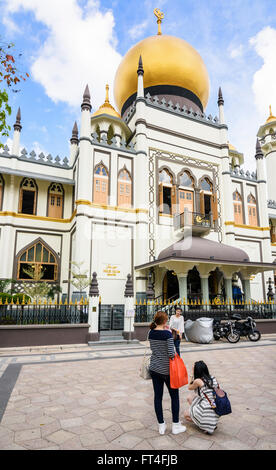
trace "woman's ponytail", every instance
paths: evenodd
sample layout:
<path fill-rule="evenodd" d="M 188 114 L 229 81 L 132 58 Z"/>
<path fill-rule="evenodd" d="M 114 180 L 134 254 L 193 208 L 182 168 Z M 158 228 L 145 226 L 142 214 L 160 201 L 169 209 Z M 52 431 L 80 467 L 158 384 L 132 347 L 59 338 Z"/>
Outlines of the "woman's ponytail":
<path fill-rule="evenodd" d="M 158 311 L 155 315 L 153 320 L 150 325 L 150 330 L 154 329 L 159 325 L 165 324 L 167 322 L 168 318 L 168 317 L 167 313 L 162 311 Z"/>

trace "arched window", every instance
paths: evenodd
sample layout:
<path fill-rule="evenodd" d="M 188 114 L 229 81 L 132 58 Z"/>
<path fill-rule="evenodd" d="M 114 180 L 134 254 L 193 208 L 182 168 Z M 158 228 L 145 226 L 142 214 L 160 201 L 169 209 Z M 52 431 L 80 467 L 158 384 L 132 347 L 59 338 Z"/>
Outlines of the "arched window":
<path fill-rule="evenodd" d="M 3 202 L 4 186 L 4 180 L 2 175 L 0 173 L 0 210 L 2 210 Z"/>
<path fill-rule="evenodd" d="M 179 182 L 180 186 L 190 187 L 194 187 L 194 179 L 188 171 L 184 171 L 180 176 Z"/>
<path fill-rule="evenodd" d="M 173 182 L 173 178 L 171 174 L 167 169 L 164 169 L 159 172 L 159 182 L 165 184 L 172 184 Z"/>
<path fill-rule="evenodd" d="M 57 258 L 54 252 L 40 239 L 35 242 L 24 249 L 18 254 L 17 260 L 17 280 L 30 280 L 53 281 L 57 281 L 58 277 L 58 263 Z M 27 272 L 31 271 L 35 277 L 31 277 Z M 42 277 L 39 279 L 41 271 L 43 273 Z"/>
<path fill-rule="evenodd" d="M 19 213 L 28 214 L 34 215 L 36 213 L 37 195 L 37 186 L 34 179 L 28 178 L 24 178 L 21 183 L 20 187 L 19 206 Z"/>
<path fill-rule="evenodd" d="M 258 226 L 257 208 L 256 199 L 252 194 L 251 192 L 248 196 L 247 201 L 248 205 L 248 209 L 249 225 L 254 226 Z"/>
<path fill-rule="evenodd" d="M 118 177 L 118 206 L 120 206 L 131 207 L 132 191 L 132 180 L 130 174 L 126 168 L 124 168 L 119 172 Z"/>
<path fill-rule="evenodd" d="M 240 193 L 239 193 L 237 189 L 233 194 L 234 214 L 234 220 L 236 224 L 244 224 L 243 209 L 242 197 Z"/>
<path fill-rule="evenodd" d="M 108 185 L 109 181 L 108 176 L 108 171 L 102 162 L 95 167 L 94 174 L 94 179 L 93 202 L 99 204 L 103 204 L 107 205 L 108 203 Z"/>
<path fill-rule="evenodd" d="M 47 215 L 48 217 L 57 218 L 63 218 L 64 191 L 63 187 L 61 184 L 53 182 L 50 186 L 48 192 L 48 208 Z"/>
<path fill-rule="evenodd" d="M 213 190 L 213 184 L 209 178 L 208 177 L 204 177 L 200 180 L 199 184 L 200 192 L 200 213 L 206 217 L 210 215 L 211 212 L 214 223 L 218 218 L 218 207 L 217 196 Z"/>
<path fill-rule="evenodd" d="M 179 185 L 182 186 L 187 187 L 192 189 L 190 190 L 179 188 L 179 210 L 180 214 L 184 212 L 185 209 L 188 209 L 189 213 L 194 211 L 194 194 L 193 190 L 194 186 L 194 179 L 188 171 L 185 171 L 180 175 L 179 180 Z"/>
<path fill-rule="evenodd" d="M 163 214 L 172 215 L 176 210 L 176 187 L 173 183 L 173 178 L 172 174 L 165 168 L 159 171 L 159 212 Z"/>
<path fill-rule="evenodd" d="M 204 191 L 208 192 L 212 192 L 213 188 L 213 186 L 210 180 L 208 179 L 210 178 L 204 177 L 200 182 L 200 189 L 202 189 Z"/>

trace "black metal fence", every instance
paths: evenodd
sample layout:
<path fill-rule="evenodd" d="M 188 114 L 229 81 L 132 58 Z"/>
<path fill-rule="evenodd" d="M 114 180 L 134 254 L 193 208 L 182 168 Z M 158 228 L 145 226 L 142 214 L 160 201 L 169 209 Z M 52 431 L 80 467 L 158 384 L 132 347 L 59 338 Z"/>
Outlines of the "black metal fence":
<path fill-rule="evenodd" d="M 23 305 L 5 304 L 0 305 L 0 325 L 18 325 L 67 324 L 75 324 L 88 323 L 88 304 L 81 303 L 68 305 L 50 304 L 27 304 Z"/>
<path fill-rule="evenodd" d="M 232 304 L 224 305 L 226 304 L 216 305 L 195 305 L 193 306 L 185 304 L 179 306 L 182 310 L 185 321 L 189 319 L 194 320 L 203 317 L 215 318 L 223 320 L 224 319 L 230 318 L 233 313 L 239 313 L 244 320 L 249 316 L 255 319 L 276 319 L 276 304 L 271 302 L 263 303 L 257 303 L 244 304 L 238 305 Z M 137 323 L 151 322 L 156 312 L 160 310 L 165 311 L 169 317 L 176 312 L 175 311 L 176 305 L 165 306 L 153 304 L 154 305 L 136 305 L 135 317 L 134 321 Z"/>

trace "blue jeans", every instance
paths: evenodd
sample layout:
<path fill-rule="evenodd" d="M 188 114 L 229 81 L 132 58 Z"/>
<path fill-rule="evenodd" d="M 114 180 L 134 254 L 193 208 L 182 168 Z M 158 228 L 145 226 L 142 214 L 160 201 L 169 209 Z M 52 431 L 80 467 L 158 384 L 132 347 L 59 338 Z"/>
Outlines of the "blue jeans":
<path fill-rule="evenodd" d="M 154 405 L 157 418 L 159 424 L 162 424 L 164 421 L 163 414 L 162 401 L 163 397 L 164 383 L 165 383 L 168 389 L 171 399 L 171 405 L 173 421 L 175 423 L 179 422 L 179 389 L 172 389 L 170 386 L 170 376 L 164 375 L 159 374 L 153 371 L 150 371 L 153 385 L 154 393 Z"/>
<path fill-rule="evenodd" d="M 180 356 L 180 339 L 177 339 L 173 341 L 175 342 L 174 343 L 177 354 Z M 177 337 L 179 338 L 179 336 Z"/>

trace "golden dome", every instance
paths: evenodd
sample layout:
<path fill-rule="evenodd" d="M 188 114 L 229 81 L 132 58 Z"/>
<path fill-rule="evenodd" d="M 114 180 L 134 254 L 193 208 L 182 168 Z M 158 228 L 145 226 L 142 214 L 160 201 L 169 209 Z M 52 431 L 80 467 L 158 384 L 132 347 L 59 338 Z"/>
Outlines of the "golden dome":
<path fill-rule="evenodd" d="M 95 117 L 103 114 L 107 114 L 113 117 L 121 118 L 120 114 L 118 113 L 110 103 L 109 100 L 109 87 L 110 86 L 106 85 L 106 95 L 105 102 L 100 107 L 92 116 L 93 117 Z"/>
<path fill-rule="evenodd" d="M 229 143 L 229 140 L 228 143 L 229 150 L 236 151 L 238 150 L 233 146 L 233 145 Z"/>
<path fill-rule="evenodd" d="M 271 121 L 276 121 L 276 117 L 272 115 L 272 109 L 270 104 L 269 109 L 270 114 L 267 120 L 266 119 L 266 123 L 273 122 Z"/>
<path fill-rule="evenodd" d="M 144 70 L 144 88 L 160 85 L 174 86 L 191 91 L 200 101 L 204 109 L 207 104 L 209 96 L 209 76 L 205 65 L 199 53 L 188 43 L 183 39 L 172 36 L 159 34 L 147 38 L 139 42 L 130 49 L 122 60 L 117 70 L 114 83 L 114 96 L 117 107 L 122 113 L 122 108 L 128 98 L 137 92 L 137 71 L 139 58 L 141 54 Z"/>

